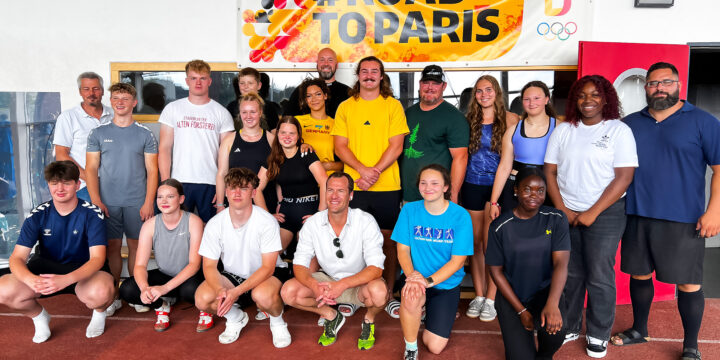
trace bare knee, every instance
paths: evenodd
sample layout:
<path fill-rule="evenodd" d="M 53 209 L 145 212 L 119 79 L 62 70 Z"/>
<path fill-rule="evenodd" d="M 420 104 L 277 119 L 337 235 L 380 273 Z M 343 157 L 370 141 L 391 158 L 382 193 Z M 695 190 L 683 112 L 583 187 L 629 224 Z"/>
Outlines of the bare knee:
<path fill-rule="evenodd" d="M 381 307 L 386 303 L 388 292 L 387 286 L 385 282 L 380 279 L 376 279 L 369 282 L 366 286 L 369 296 L 369 300 L 371 300 L 372 304 L 365 304 L 369 306 Z"/>
<path fill-rule="evenodd" d="M 423 342 L 431 353 L 438 355 L 443 351 L 446 346 L 449 339 L 444 338 L 429 331 L 425 330 L 423 333 Z"/>
<path fill-rule="evenodd" d="M 405 311 L 409 314 L 420 316 L 422 307 L 424 304 L 424 300 L 420 298 L 413 298 L 407 297 L 403 295 L 401 298 L 401 310 Z"/>
<path fill-rule="evenodd" d="M 630 276 L 634 279 L 639 280 L 648 280 L 652 278 L 652 272 L 651 274 L 641 275 L 634 275 Z"/>
<path fill-rule="evenodd" d="M 297 299 L 300 287 L 299 282 L 295 279 L 291 279 L 284 284 L 281 289 L 280 293 L 282 301 L 286 304 L 292 306 L 297 304 Z"/>
<path fill-rule="evenodd" d="M 701 285 L 691 284 L 680 284 L 676 286 L 678 286 L 678 290 L 684 292 L 696 292 L 700 290 L 702 286 Z"/>
<path fill-rule="evenodd" d="M 0 303 L 14 309 L 18 309 L 20 307 L 20 303 L 24 302 L 35 297 L 35 292 L 11 274 L 7 274 L 7 275 L 0 277 Z"/>
<path fill-rule="evenodd" d="M 215 313 L 216 309 L 216 295 L 206 283 L 202 283 L 198 288 L 195 293 L 195 304 L 198 309 L 202 311 Z"/>
<path fill-rule="evenodd" d="M 76 294 L 79 300 L 85 304 L 89 309 L 98 309 L 106 307 L 111 303 L 114 298 L 116 289 L 114 285 L 112 276 L 104 272 L 99 272 L 85 282 L 79 283 L 76 287 Z"/>

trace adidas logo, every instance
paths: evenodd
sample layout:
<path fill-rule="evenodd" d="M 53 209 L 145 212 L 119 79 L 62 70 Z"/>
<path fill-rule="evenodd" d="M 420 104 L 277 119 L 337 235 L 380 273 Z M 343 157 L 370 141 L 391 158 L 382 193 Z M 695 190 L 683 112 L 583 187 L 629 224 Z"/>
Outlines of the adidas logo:
<path fill-rule="evenodd" d="M 233 151 L 236 153 L 242 152 L 241 151 L 241 149 L 239 148 L 237 148 Z"/>
<path fill-rule="evenodd" d="M 368 119 L 363 125 L 371 125 Z"/>

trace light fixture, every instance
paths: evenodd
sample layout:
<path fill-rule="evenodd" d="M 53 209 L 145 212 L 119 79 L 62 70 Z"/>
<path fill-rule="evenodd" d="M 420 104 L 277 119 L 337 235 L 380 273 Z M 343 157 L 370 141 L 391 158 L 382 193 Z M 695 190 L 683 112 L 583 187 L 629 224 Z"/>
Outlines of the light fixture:
<path fill-rule="evenodd" d="M 674 4 L 674 0 L 635 0 L 634 6 L 636 7 L 659 8 L 668 8 L 673 6 Z"/>

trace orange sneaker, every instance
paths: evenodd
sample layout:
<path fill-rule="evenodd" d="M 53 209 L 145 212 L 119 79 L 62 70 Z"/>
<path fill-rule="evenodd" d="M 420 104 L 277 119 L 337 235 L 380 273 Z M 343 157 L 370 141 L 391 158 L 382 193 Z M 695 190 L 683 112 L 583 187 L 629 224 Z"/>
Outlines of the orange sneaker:
<path fill-rule="evenodd" d="M 162 332 L 168 329 L 170 325 L 169 319 L 169 315 L 171 311 L 171 307 L 167 302 L 163 302 L 162 306 L 156 309 L 157 320 L 154 326 L 154 331 Z"/>
<path fill-rule="evenodd" d="M 197 332 L 204 332 L 209 330 L 214 327 L 213 315 L 209 313 L 203 312 L 201 311 L 199 314 L 199 318 L 198 323 L 196 329 Z"/>

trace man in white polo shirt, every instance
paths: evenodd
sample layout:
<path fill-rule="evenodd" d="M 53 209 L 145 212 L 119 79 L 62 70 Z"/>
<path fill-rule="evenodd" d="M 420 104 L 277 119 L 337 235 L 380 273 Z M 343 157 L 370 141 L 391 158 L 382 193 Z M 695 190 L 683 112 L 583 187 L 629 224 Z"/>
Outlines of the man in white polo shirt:
<path fill-rule="evenodd" d="M 77 198 L 90 202 L 91 200 L 85 184 L 86 177 L 85 172 L 87 139 L 91 130 L 100 125 L 110 123 L 113 118 L 113 111 L 110 107 L 103 105 L 101 101 L 104 93 L 103 78 L 93 72 L 84 72 L 78 76 L 77 81 L 80 95 L 83 100 L 79 105 L 63 112 L 57 118 L 53 142 L 56 161 L 68 160 L 73 162 L 78 166 L 80 173 L 80 188 L 77 192 Z"/>
<path fill-rule="evenodd" d="M 358 342 L 358 348 L 364 350 L 372 348 L 375 342 L 374 331 L 374 320 L 377 313 L 381 312 L 387 301 L 387 285 L 381 277 L 385 258 L 382 250 L 383 237 L 379 227 L 371 215 L 359 209 L 350 209 L 349 204 L 353 194 L 354 183 L 351 176 L 343 172 L 334 172 L 327 180 L 326 192 L 327 210 L 316 213 L 306 221 L 299 234 L 299 239 L 293 262 L 294 278 L 286 282 L 281 291 L 281 296 L 286 304 L 302 310 L 313 312 L 325 318 L 324 331 L 318 342 L 323 346 L 329 346 L 336 341 L 337 333 L 343 325 L 345 320 L 341 313 L 329 306 L 341 303 L 354 309 L 359 306 L 367 307 Z M 310 269 L 313 257 L 317 258 L 321 271 L 312 273 Z"/>

